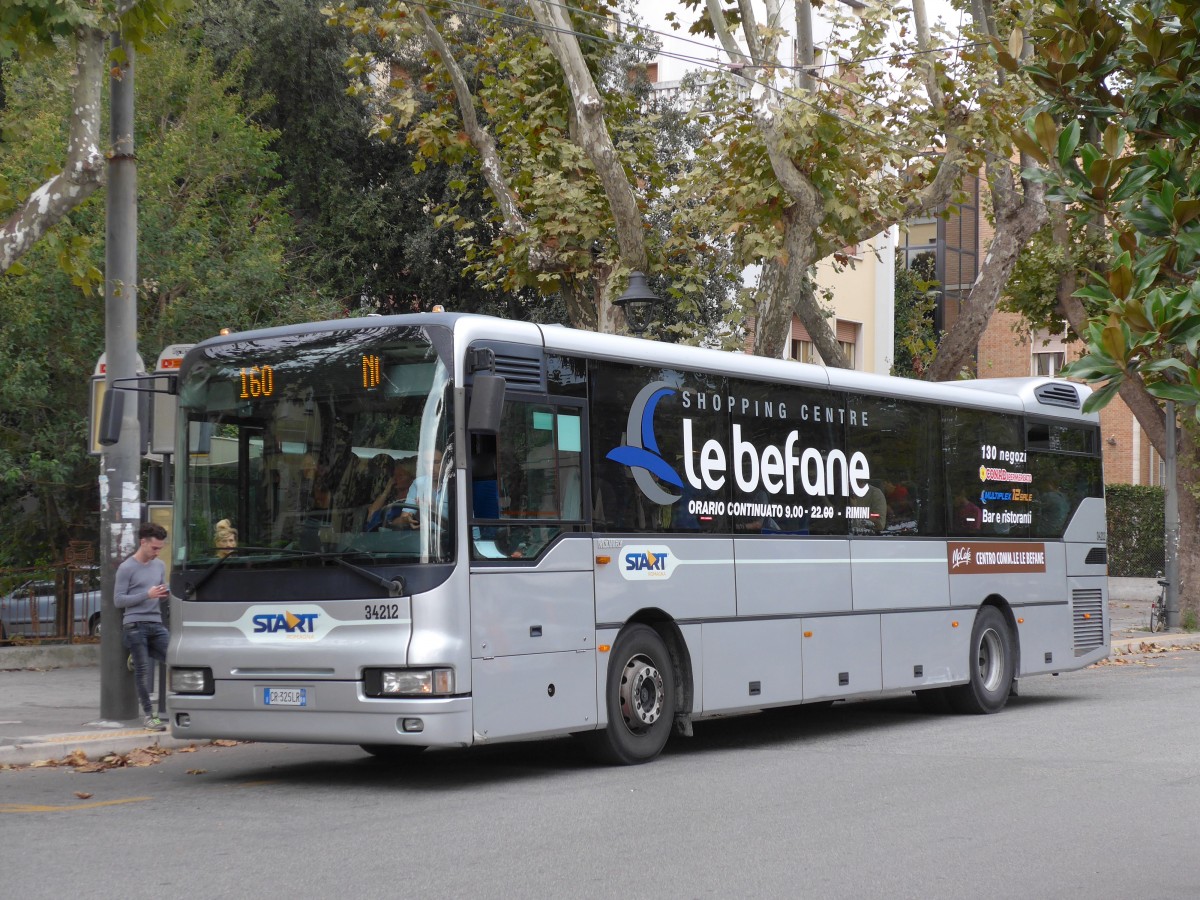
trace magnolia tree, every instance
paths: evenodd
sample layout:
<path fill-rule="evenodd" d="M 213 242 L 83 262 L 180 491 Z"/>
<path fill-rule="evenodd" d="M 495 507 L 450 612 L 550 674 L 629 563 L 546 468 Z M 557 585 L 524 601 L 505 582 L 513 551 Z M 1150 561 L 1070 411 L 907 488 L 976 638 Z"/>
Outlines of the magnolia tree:
<path fill-rule="evenodd" d="M 7 0 L 0 9 L 0 62 L 10 57 L 54 54 L 61 43 L 69 44 L 74 50 L 74 68 L 70 75 L 73 87 L 70 109 L 63 112 L 67 130 L 61 165 L 46 165 L 55 172 L 43 182 L 14 183 L 0 178 L 0 214 L 7 217 L 0 225 L 0 273 L 20 273 L 19 258 L 103 183 L 106 162 L 105 143 L 100 134 L 102 116 L 101 101 L 103 80 L 108 74 L 107 35 L 119 31 L 130 45 L 138 47 L 148 34 L 163 29 L 182 0 Z M 101 279 L 99 272 L 87 267 L 76 274 L 77 283 L 86 290 Z M 64 266 L 72 265 L 69 245 L 64 245 Z"/>
<path fill-rule="evenodd" d="M 1200 340 L 1200 126 L 1200 7 L 1190 2 L 1089 2 L 1061 0 L 1033 8 L 1029 42 L 1037 51 L 1021 65 L 1011 60 L 1009 65 L 1036 89 L 1041 101 L 1018 140 L 1039 165 L 1026 173 L 1046 185 L 1055 210 L 1053 229 L 1060 270 L 1053 309 L 1086 343 L 1087 353 L 1065 371 L 1098 385 L 1086 408 L 1101 408 L 1119 391 L 1160 455 L 1167 448 L 1163 400 L 1174 400 L 1185 413 L 1183 437 L 1176 446 L 1181 536 L 1179 558 L 1185 616 L 1200 613 L 1200 504 L 1196 498 L 1200 478 L 1200 371 L 1197 367 Z"/>

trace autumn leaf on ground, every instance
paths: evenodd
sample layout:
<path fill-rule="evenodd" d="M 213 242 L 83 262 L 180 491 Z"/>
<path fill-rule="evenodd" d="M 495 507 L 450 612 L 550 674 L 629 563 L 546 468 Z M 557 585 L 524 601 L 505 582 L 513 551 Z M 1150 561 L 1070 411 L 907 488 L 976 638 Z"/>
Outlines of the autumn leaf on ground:
<path fill-rule="evenodd" d="M 200 775 L 208 773 L 206 769 L 201 769 L 197 768 L 195 769 L 190 769 L 186 770 L 186 774 L 193 775 Z"/>
<path fill-rule="evenodd" d="M 158 755 L 151 753 L 145 748 L 138 748 L 131 751 L 125 758 L 125 765 L 135 767 L 147 767 L 156 764 L 159 760 Z"/>
<path fill-rule="evenodd" d="M 82 791 L 77 791 L 73 793 L 75 797 L 82 800 L 90 799 L 94 795 L 90 792 Z"/>
<path fill-rule="evenodd" d="M 237 746 L 240 742 L 235 740 L 221 739 L 217 739 L 210 742 L 210 746 L 228 747 Z"/>

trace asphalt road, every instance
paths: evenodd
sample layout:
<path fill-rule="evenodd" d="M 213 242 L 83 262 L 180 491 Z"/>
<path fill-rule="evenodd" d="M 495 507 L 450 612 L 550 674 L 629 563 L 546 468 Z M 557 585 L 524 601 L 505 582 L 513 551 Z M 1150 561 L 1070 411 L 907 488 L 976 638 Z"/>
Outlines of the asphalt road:
<path fill-rule="evenodd" d="M 0 884 L 11 897 L 585 897 L 1194 898 L 1200 895 L 1200 874 L 1194 862 L 1199 816 L 1200 652 L 1180 651 L 1065 675 L 1027 679 L 1004 713 L 990 717 L 929 716 L 909 697 L 698 723 L 692 740 L 673 739 L 662 759 L 636 768 L 595 767 L 580 756 L 572 739 L 427 754 L 404 766 L 379 763 L 351 746 L 239 745 L 172 754 L 157 765 L 78 775 L 66 769 L 0 770 Z"/>

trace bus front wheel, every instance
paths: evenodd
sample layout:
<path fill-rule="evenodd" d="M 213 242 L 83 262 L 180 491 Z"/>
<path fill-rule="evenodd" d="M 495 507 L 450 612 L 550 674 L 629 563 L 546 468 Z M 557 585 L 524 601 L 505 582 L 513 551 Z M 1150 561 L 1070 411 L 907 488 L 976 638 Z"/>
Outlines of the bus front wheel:
<path fill-rule="evenodd" d="M 664 641 L 655 630 L 645 624 L 634 624 L 623 631 L 612 648 L 605 692 L 608 721 L 606 729 L 588 735 L 594 752 L 602 761 L 625 765 L 640 764 L 654 759 L 662 750 L 669 736 L 675 713 L 675 688 L 672 660 Z"/>
<path fill-rule="evenodd" d="M 955 711 L 968 714 L 991 714 L 1003 708 L 1009 696 L 1015 670 L 1015 643 L 1007 622 L 1001 612 L 994 607 L 987 606 L 980 608 L 976 617 L 971 636 L 969 663 L 970 682 L 949 689 L 948 698 Z"/>

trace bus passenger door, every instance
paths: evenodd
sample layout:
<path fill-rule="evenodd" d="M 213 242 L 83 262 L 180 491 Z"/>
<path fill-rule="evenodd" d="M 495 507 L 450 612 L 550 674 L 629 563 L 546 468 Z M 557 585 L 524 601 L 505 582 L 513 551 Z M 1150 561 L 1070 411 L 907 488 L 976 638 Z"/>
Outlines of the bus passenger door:
<path fill-rule="evenodd" d="M 475 741 L 523 738 L 593 728 L 596 722 L 595 615 L 591 540 L 584 534 L 584 454 L 585 424 L 581 403 L 510 395 L 506 399 L 499 435 L 473 435 L 470 468 L 471 498 L 471 574 L 472 674 Z"/>

